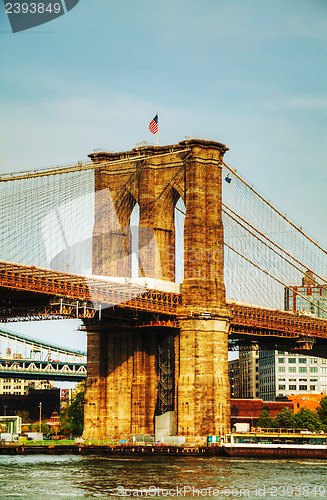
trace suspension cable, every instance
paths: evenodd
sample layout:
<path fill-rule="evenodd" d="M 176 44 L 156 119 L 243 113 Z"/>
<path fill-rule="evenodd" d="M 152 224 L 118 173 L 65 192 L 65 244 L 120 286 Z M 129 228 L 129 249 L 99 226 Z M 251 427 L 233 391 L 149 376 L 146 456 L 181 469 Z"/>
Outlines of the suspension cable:
<path fill-rule="evenodd" d="M 224 162 L 221 163 L 232 173 L 243 183 L 257 196 L 275 212 L 281 217 L 295 229 L 324 253 L 325 254 L 327 255 L 327 251 L 324 249 L 301 229 L 292 222 L 284 215 L 277 209 L 267 200 L 261 195 L 241 177 L 237 174 L 236 170 L 230 167 Z"/>

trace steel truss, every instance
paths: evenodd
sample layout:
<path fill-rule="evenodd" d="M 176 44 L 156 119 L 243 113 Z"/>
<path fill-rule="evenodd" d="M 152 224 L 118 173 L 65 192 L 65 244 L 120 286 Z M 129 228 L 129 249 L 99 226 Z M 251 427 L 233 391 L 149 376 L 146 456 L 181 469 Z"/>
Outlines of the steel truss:
<path fill-rule="evenodd" d="M 100 278 L 88 278 L 78 275 L 56 272 L 51 270 L 15 264 L 2 261 L 0 265 L 0 288 L 5 288 L 17 291 L 30 292 L 50 297 L 50 304 L 39 308 L 32 306 L 21 309 L 14 307 L 0 308 L 0 318 L 11 318 L 28 316 L 32 319 L 49 317 L 53 318 L 76 317 L 87 320 L 101 320 L 101 310 L 107 310 L 106 315 L 110 315 L 110 321 L 116 321 L 122 326 L 140 327 L 153 326 L 165 326 L 178 329 L 178 308 L 182 303 L 182 294 L 171 293 L 139 287 L 129 284 L 114 283 Z M 327 339 L 327 320 L 278 310 L 235 303 L 230 301 L 227 305 L 230 313 L 230 334 L 249 335 L 261 337 L 268 336 L 293 339 L 310 338 Z M 204 311 L 202 319 L 215 319 Z"/>

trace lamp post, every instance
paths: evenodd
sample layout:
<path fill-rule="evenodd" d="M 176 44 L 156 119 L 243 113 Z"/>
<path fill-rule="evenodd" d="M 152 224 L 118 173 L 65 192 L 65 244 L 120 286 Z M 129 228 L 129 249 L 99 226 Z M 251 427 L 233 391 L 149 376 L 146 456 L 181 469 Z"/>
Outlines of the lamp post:
<path fill-rule="evenodd" d="M 39 431 L 41 434 L 41 427 L 42 419 L 41 421 L 42 413 L 42 402 L 40 402 L 39 405 Z"/>

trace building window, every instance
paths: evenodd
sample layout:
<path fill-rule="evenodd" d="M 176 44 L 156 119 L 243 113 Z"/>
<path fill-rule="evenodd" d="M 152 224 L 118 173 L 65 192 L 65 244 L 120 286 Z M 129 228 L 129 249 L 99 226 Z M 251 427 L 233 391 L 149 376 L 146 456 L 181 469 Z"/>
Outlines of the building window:
<path fill-rule="evenodd" d="M 290 377 L 289 380 L 289 382 L 296 382 L 297 378 L 296 380 L 296 377 Z"/>
<path fill-rule="evenodd" d="M 309 371 L 311 372 L 309 373 L 317 373 L 318 372 L 318 368 L 316 367 L 310 367 Z"/>
<path fill-rule="evenodd" d="M 314 385 L 310 385 L 310 391 L 316 391 L 317 389 L 318 388 Z"/>
<path fill-rule="evenodd" d="M 299 373 L 306 373 L 307 371 L 307 367 L 299 367 Z"/>
<path fill-rule="evenodd" d="M 300 385 L 299 388 L 300 391 L 307 391 L 307 385 Z"/>
<path fill-rule="evenodd" d="M 279 374 L 280 373 L 284 373 L 285 371 L 285 367 L 283 366 L 279 366 L 278 369 Z"/>
<path fill-rule="evenodd" d="M 295 373 L 296 371 L 296 367 L 289 367 L 288 370 L 290 373 Z"/>
<path fill-rule="evenodd" d="M 320 373 L 327 373 L 327 367 L 320 367 Z"/>
<path fill-rule="evenodd" d="M 285 362 L 285 358 L 278 358 L 278 362 L 280 363 L 284 363 Z"/>
<path fill-rule="evenodd" d="M 296 390 L 296 388 L 297 386 L 293 384 L 291 385 L 289 385 L 289 390 Z"/>
<path fill-rule="evenodd" d="M 289 358 L 288 361 L 288 363 L 296 363 L 296 358 Z"/>
<path fill-rule="evenodd" d="M 317 364 L 318 361 L 317 358 L 310 358 L 310 364 Z"/>
<path fill-rule="evenodd" d="M 315 376 L 311 377 L 310 378 L 310 382 L 318 382 L 318 377 L 313 377 Z"/>
<path fill-rule="evenodd" d="M 279 390 L 285 390 L 285 385 L 280 385 L 278 386 Z"/>
<path fill-rule="evenodd" d="M 307 359 L 305 358 L 299 358 L 299 363 L 304 364 L 306 364 L 307 363 Z"/>
<path fill-rule="evenodd" d="M 284 351 L 278 351 L 278 355 L 284 355 Z"/>

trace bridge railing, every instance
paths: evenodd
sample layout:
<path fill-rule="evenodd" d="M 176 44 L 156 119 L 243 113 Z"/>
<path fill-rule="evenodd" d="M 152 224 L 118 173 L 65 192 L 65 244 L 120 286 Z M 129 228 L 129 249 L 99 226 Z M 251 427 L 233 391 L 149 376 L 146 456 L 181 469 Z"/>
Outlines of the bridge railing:
<path fill-rule="evenodd" d="M 273 333 L 278 336 L 287 337 L 306 336 L 311 335 L 317 337 L 327 337 L 327 320 L 325 319 L 296 314 L 289 312 L 260 307 L 250 306 L 234 303 L 229 303 L 228 306 L 232 316 L 231 321 L 232 325 L 250 328 L 253 330 L 260 330 L 260 335 L 272 335 Z"/>
<path fill-rule="evenodd" d="M 111 282 L 109 280 L 93 277 L 85 277 L 77 275 L 58 272 L 46 269 L 37 268 L 33 266 L 27 266 L 6 262 L 0 262 L 0 282 L 1 286 L 19 290 L 32 291 L 49 295 L 60 296 L 83 301 L 99 302 L 104 304 L 108 307 L 119 305 L 121 307 L 136 308 L 140 310 L 155 312 L 160 312 L 166 314 L 175 314 L 177 305 L 181 303 L 181 295 L 173 293 L 155 290 L 150 290 L 144 287 L 135 286 L 130 284 L 122 284 Z"/>

